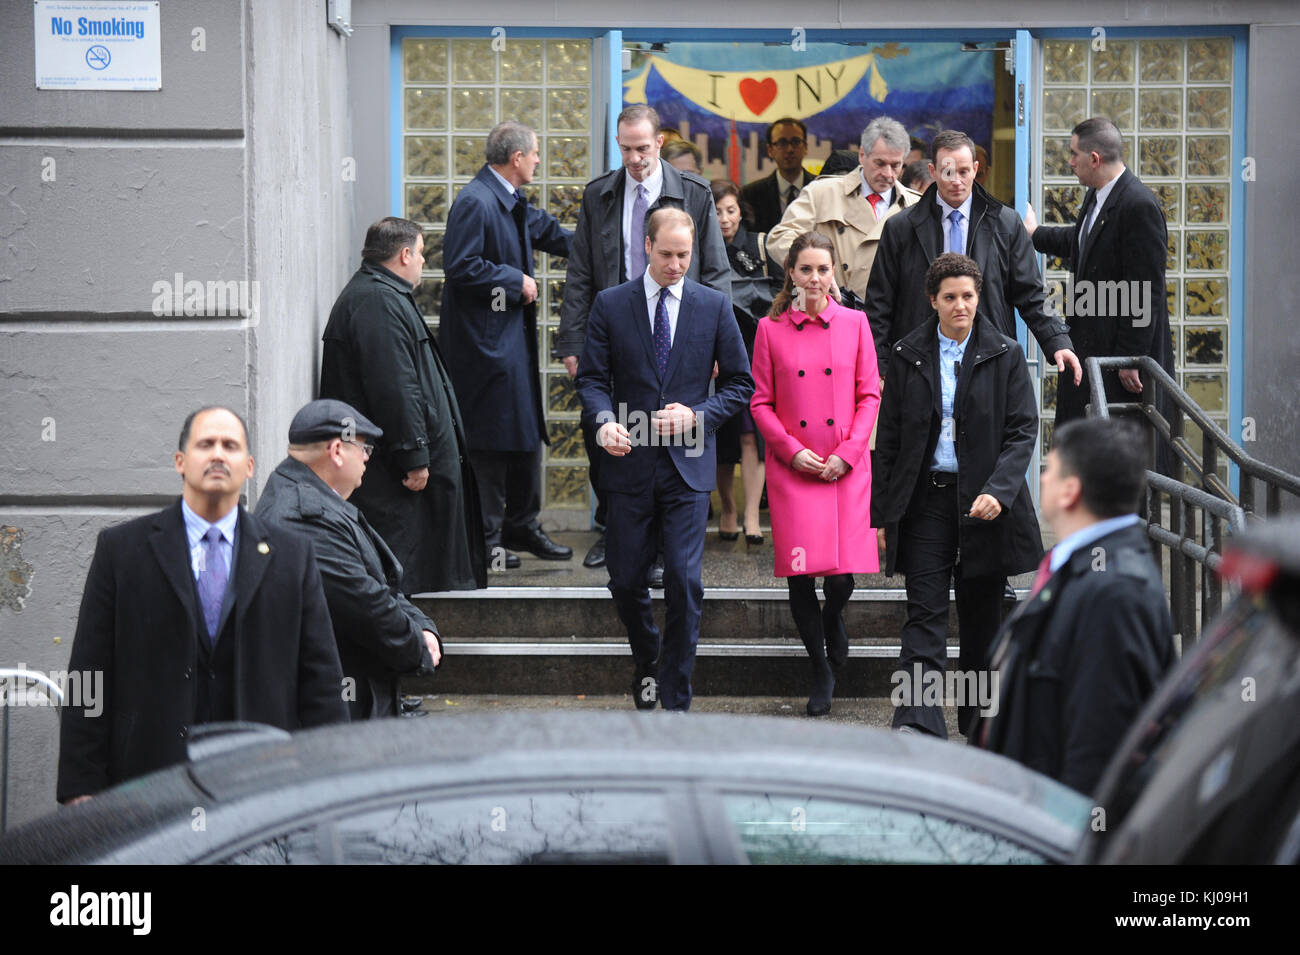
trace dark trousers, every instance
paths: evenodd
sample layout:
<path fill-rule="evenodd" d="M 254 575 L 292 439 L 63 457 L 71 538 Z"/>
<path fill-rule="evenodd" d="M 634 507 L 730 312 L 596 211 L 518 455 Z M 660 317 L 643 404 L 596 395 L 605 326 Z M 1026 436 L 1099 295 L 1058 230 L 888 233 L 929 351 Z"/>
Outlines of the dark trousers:
<path fill-rule="evenodd" d="M 638 494 L 607 491 L 607 567 L 610 577 L 609 585 L 620 618 L 627 631 L 634 660 L 638 666 L 648 666 L 658 659 L 658 695 L 664 710 L 688 710 L 691 702 L 691 682 L 701 615 L 703 590 L 701 573 L 709 494 L 691 489 L 683 480 L 665 448 L 657 451 L 650 488 Z M 646 578 L 655 557 L 660 532 L 666 545 L 664 555 L 665 625 L 662 637 L 654 621 Z"/>
<path fill-rule="evenodd" d="M 849 643 L 843 617 L 843 611 L 854 591 L 855 585 L 853 574 L 838 574 L 824 577 L 825 604 L 819 607 L 815 589 L 816 577 L 798 575 L 787 578 L 791 614 L 810 654 L 816 659 L 818 654 L 808 647 L 809 640 L 820 639 L 824 645 L 827 658 L 833 667 L 839 668 L 847 659 Z"/>
<path fill-rule="evenodd" d="M 593 423 L 582 424 L 583 437 L 589 462 L 588 474 L 597 502 L 594 518 L 595 523 L 603 528 L 607 525 L 608 494 L 599 487 L 599 476 L 601 463 L 607 452 L 596 443 L 596 434 L 598 427 Z"/>
<path fill-rule="evenodd" d="M 1005 576 L 967 577 L 958 561 L 959 496 L 957 486 L 935 488 L 927 475 L 900 524 L 902 569 L 906 576 L 907 619 L 902 631 L 899 668 L 910 682 L 913 698 L 896 707 L 892 726 L 912 725 L 945 739 L 948 735 L 941 707 L 922 703 L 923 684 L 916 679 L 918 663 L 922 680 L 935 679 L 926 675 L 935 671 L 941 681 L 947 665 L 947 631 L 950 581 L 955 589 L 960 643 L 959 668 L 970 674 L 985 668 L 988 649 L 1000 625 Z M 958 724 L 964 735 L 970 731 L 980 707 L 970 699 L 958 709 Z"/>
<path fill-rule="evenodd" d="M 478 487 L 484 532 L 490 560 L 491 549 L 501 543 L 502 532 L 525 532 L 537 527 L 541 493 L 541 447 L 534 451 L 516 452 L 471 450 L 470 455 Z"/>

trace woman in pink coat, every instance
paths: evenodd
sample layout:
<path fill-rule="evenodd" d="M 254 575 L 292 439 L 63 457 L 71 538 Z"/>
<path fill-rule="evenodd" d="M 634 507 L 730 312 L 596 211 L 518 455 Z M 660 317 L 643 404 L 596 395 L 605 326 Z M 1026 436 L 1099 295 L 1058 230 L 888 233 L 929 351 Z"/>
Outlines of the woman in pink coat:
<path fill-rule="evenodd" d="M 785 282 L 766 320 L 759 322 L 754 351 L 752 415 L 767 444 L 766 475 L 777 577 L 787 577 L 791 611 L 812 664 L 813 690 L 806 708 L 810 717 L 830 713 L 835 671 L 847 660 L 849 645 L 841 614 L 854 589 L 853 574 L 879 571 L 876 534 L 870 525 L 871 472 L 868 446 L 881 398 L 875 348 L 865 314 L 839 305 L 832 297 L 835 260 L 830 240 L 814 231 L 795 238 L 788 255 Z M 825 606 L 819 609 L 814 585 L 818 576 L 824 577 Z"/>

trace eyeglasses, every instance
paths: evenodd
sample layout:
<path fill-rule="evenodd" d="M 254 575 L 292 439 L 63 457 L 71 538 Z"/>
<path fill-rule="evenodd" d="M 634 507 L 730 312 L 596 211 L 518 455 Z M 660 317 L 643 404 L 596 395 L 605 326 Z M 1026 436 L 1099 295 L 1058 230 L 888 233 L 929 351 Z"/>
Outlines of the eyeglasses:
<path fill-rule="evenodd" d="M 360 442 L 355 440 L 341 439 L 346 443 L 354 445 L 362 449 L 365 458 L 370 458 L 376 448 L 375 444 L 368 442 Z"/>
<path fill-rule="evenodd" d="M 774 141 L 770 144 L 778 148 L 797 148 L 805 143 L 804 139 L 800 137 L 794 137 L 792 138 L 781 138 Z"/>

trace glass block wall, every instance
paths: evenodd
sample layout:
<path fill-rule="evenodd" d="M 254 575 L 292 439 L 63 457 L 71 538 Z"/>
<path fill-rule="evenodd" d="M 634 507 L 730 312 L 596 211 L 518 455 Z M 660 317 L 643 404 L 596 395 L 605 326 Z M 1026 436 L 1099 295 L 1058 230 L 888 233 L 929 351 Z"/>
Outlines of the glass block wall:
<path fill-rule="evenodd" d="M 1090 38 L 1043 40 L 1039 114 L 1042 118 L 1035 168 L 1041 170 L 1037 206 L 1042 222 L 1074 223 L 1085 191 L 1068 166 L 1070 128 L 1090 115 L 1107 114 L 1125 135 L 1125 165 L 1157 194 L 1163 206 L 1168 228 L 1167 295 L 1178 382 L 1227 431 L 1229 410 L 1229 271 L 1233 41 L 1226 38 L 1107 39 L 1104 50 L 1093 50 Z M 1049 447 L 1056 392 L 1055 370 L 1043 378 L 1043 448 Z M 1066 280 L 1063 262 L 1052 257 L 1046 263 L 1048 282 Z M 1188 437 L 1199 450 L 1199 430 L 1189 424 Z"/>
<path fill-rule="evenodd" d="M 500 53 L 493 50 L 491 39 L 418 37 L 402 40 L 402 193 L 405 216 L 425 225 L 426 269 L 416 296 L 426 320 L 436 332 L 443 283 L 442 254 L 446 216 L 452 200 L 483 165 L 486 135 L 495 124 L 508 118 L 525 122 L 537 130 L 542 161 L 532 184 L 523 188 L 531 203 L 548 210 L 570 229 L 575 225 L 584 184 L 594 175 L 592 40 L 560 38 L 507 38 Z M 544 465 L 543 507 L 586 509 L 589 505 L 585 452 L 578 424 L 580 404 L 565 369 L 550 358 L 563 290 L 566 260 L 537 252 L 533 269 L 539 285 L 539 356 L 550 446 Z"/>

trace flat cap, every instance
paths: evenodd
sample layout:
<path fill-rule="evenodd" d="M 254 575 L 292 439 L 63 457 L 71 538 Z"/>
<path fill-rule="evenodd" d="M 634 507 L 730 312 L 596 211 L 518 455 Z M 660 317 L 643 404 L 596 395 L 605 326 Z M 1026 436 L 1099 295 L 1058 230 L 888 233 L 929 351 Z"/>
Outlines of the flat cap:
<path fill-rule="evenodd" d="M 382 437 L 384 431 L 347 403 L 334 399 L 318 399 L 309 403 L 297 412 L 290 425 L 288 440 L 292 444 L 306 444 L 328 440 L 348 434 L 377 438 Z"/>

